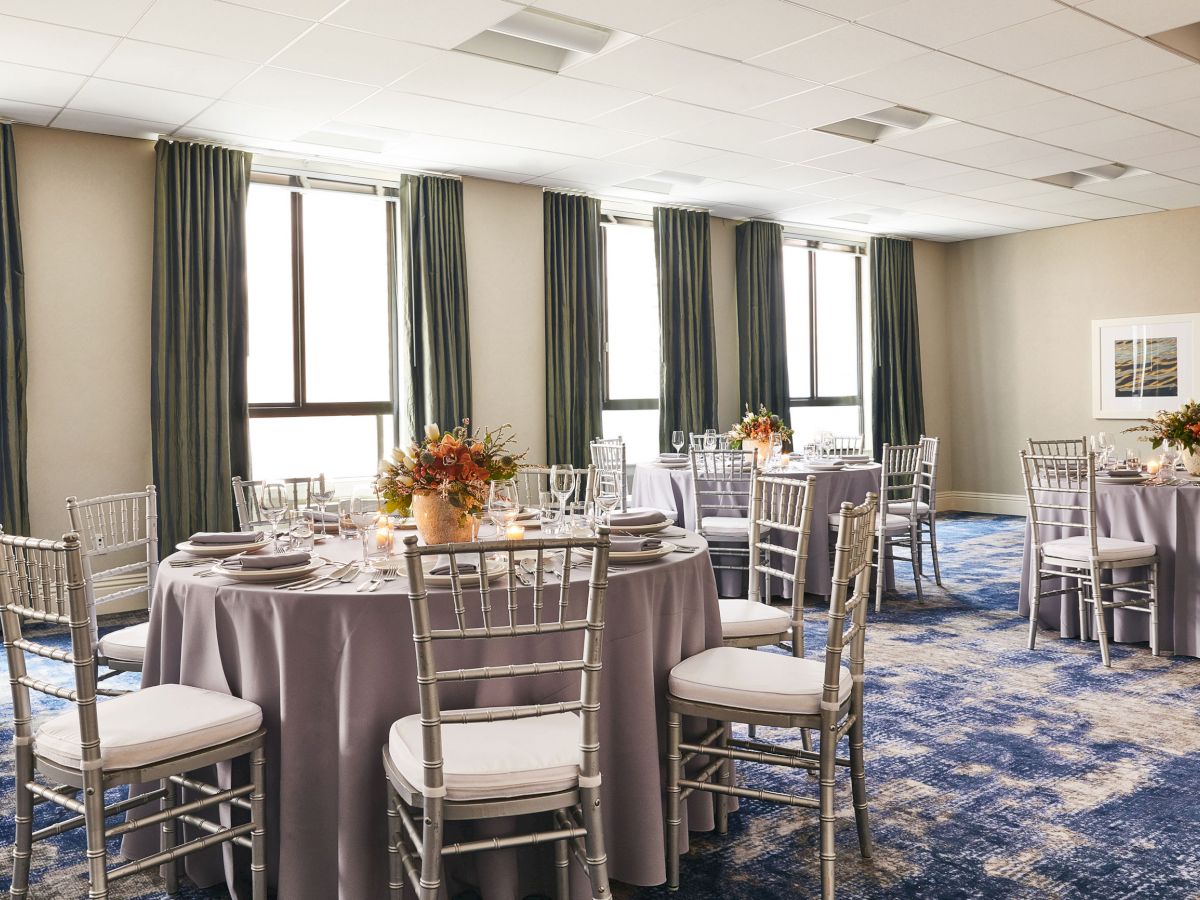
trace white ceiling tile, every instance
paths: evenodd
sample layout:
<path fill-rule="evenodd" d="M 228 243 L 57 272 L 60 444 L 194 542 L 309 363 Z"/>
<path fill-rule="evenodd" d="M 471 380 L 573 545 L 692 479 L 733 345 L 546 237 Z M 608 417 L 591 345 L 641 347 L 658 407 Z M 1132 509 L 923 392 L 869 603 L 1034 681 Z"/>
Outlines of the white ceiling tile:
<path fill-rule="evenodd" d="M 871 204 L 845 200 L 822 200 L 818 199 L 814 202 L 807 202 L 802 205 L 778 211 L 780 216 L 785 217 L 785 221 L 800 223 L 815 224 L 827 223 L 841 216 L 856 214 L 869 214 L 872 208 Z M 841 222 L 841 227 L 846 227 L 846 222 Z M 793 199 L 803 199 L 798 196 Z"/>
<path fill-rule="evenodd" d="M 887 107 L 889 103 L 885 100 L 829 86 L 823 86 L 752 109 L 748 113 L 754 116 L 803 128 L 822 126 Z"/>
<path fill-rule="evenodd" d="M 1051 0 L 1006 0 L 1000 3 L 993 0 L 909 0 L 862 19 L 862 24 L 930 47 L 943 47 L 1060 10 L 1060 6 Z"/>
<path fill-rule="evenodd" d="M 1117 180 L 1097 185 L 1086 185 L 1087 192 L 1093 193 L 1166 209 L 1176 209 L 1200 206 L 1200 185 L 1174 179 L 1163 179 L 1163 183 L 1159 183 L 1160 175 L 1146 175 L 1138 177 Z"/>
<path fill-rule="evenodd" d="M 847 24 L 754 58 L 754 64 L 820 83 L 828 84 L 852 77 L 925 52 L 926 48 L 853 24 Z"/>
<path fill-rule="evenodd" d="M 1094 197 L 1061 206 L 1057 211 L 1069 215 L 1081 216 L 1091 219 L 1101 219 L 1143 214 L 1153 212 L 1160 211 L 1160 207 L 1136 203 L 1116 198 L 1100 197 Z"/>
<path fill-rule="evenodd" d="M 608 186 L 639 178 L 645 178 L 660 171 L 657 167 L 628 165 L 602 160 L 594 161 L 590 160 L 576 163 L 551 173 L 556 179 L 581 185 L 595 185 Z"/>
<path fill-rule="evenodd" d="M 124 35 L 150 6 L 153 0 L 72 0 L 0 0 L 0 14 L 14 16 L 115 35 Z M 9 37 L 5 31 L 5 40 Z"/>
<path fill-rule="evenodd" d="M 858 175 L 844 175 L 844 176 L 814 184 L 806 188 L 806 192 L 821 197 L 833 199 L 849 199 L 857 197 L 862 198 L 864 202 L 879 203 L 875 198 L 875 193 L 889 187 L 898 187 L 887 182 Z M 925 192 L 931 195 L 935 192 Z"/>
<path fill-rule="evenodd" d="M 785 165 L 785 166 L 760 173 L 746 176 L 737 180 L 758 186 L 783 190 L 794 190 L 803 188 L 807 192 L 816 184 L 841 177 L 840 173 L 799 165 Z"/>
<path fill-rule="evenodd" d="M 1200 21 L 1200 0 L 1123 0 L 1092 0 L 1078 4 L 1078 9 L 1107 20 L 1140 35 L 1147 35 Z"/>
<path fill-rule="evenodd" d="M 965 166 L 943 160 L 913 155 L 909 155 L 909 159 L 886 164 L 872 173 L 876 177 L 903 183 L 915 183 L 930 179 L 965 174 L 973 171 Z"/>
<path fill-rule="evenodd" d="M 763 144 L 761 154 L 768 157 L 788 162 L 805 162 L 812 159 L 850 150 L 863 146 L 861 142 L 817 131 L 803 131 L 781 137 Z"/>
<path fill-rule="evenodd" d="M 872 188 L 869 194 L 862 198 L 884 206 L 893 206 L 906 207 L 920 200 L 937 195 L 941 192 L 928 188 L 887 182 L 877 182 L 880 186 Z M 813 186 L 814 191 L 822 186 L 818 184 Z"/>
<path fill-rule="evenodd" d="M 975 125 L 959 122 L 950 123 L 921 129 L 880 140 L 881 144 L 914 153 L 932 156 L 940 156 L 943 152 L 963 149 L 997 142 L 1005 139 L 1008 135 Z"/>
<path fill-rule="evenodd" d="M 1145 108 L 1159 106 L 1200 96 L 1200 66 L 1189 65 L 1154 74 L 1117 82 L 1098 88 L 1085 90 L 1080 93 L 1089 99 L 1121 109 L 1137 111 Z"/>
<path fill-rule="evenodd" d="M 500 111 L 484 110 L 478 107 L 463 107 L 471 112 L 471 117 L 454 130 L 457 136 L 590 158 L 603 157 L 642 142 L 643 137 L 609 130 L 586 124 L 581 124 Z"/>
<path fill-rule="evenodd" d="M 0 97 L 0 115 L 9 118 L 18 123 L 33 125 L 48 125 L 59 111 L 58 107 L 13 100 Z"/>
<path fill-rule="evenodd" d="M 344 0 L 225 0 L 236 5 L 313 20 L 320 20 L 342 4 Z"/>
<path fill-rule="evenodd" d="M 210 0 L 159 0 L 129 33 L 131 38 L 256 62 L 264 62 L 310 27 L 311 22 Z"/>
<path fill-rule="evenodd" d="M 919 109 L 957 119 L 972 120 L 984 116 L 1057 98 L 1061 95 L 1056 91 L 1009 76 L 1001 75 L 989 80 L 930 95 L 918 101 Z"/>
<path fill-rule="evenodd" d="M 944 193 L 965 194 L 969 192 L 1013 183 L 1013 178 L 996 173 L 976 170 L 972 170 L 963 173 L 918 181 L 919 186 Z"/>
<path fill-rule="evenodd" d="M 946 151 L 939 154 L 941 158 L 967 165 L 982 168 L 990 168 L 996 165 L 1016 162 L 1045 155 L 1052 152 L 1055 148 L 1042 143 L 1014 137 L 994 143 L 956 150 Z"/>
<path fill-rule="evenodd" d="M 465 105 L 437 99 L 399 93 L 385 90 L 373 95 L 337 118 L 339 122 L 396 129 L 408 132 L 425 132 L 435 134 L 445 134 L 448 128 L 464 120 L 474 108 Z"/>
<path fill-rule="evenodd" d="M 210 98 L 95 78 L 90 78 L 69 102 L 69 108 L 113 116 L 121 116 L 177 126 L 186 122 L 212 102 Z"/>
<path fill-rule="evenodd" d="M 1090 153 L 1093 146 L 1104 145 L 1120 140 L 1159 132 L 1162 128 L 1152 122 L 1126 115 L 1120 114 L 1111 117 L 1068 127 L 1044 132 L 1038 135 L 1038 141 Z"/>
<path fill-rule="evenodd" d="M 1058 195 L 1067 193 L 1068 189 L 1030 180 L 1018 179 L 1009 179 L 1003 183 L 976 189 L 968 189 L 961 192 L 965 195 L 978 198 L 1000 202 L 1014 203 L 1020 206 L 1020 202 L 1023 198 L 1051 195 Z"/>
<path fill-rule="evenodd" d="M 1009 163 L 999 163 L 992 166 L 995 171 L 1016 177 L 1033 179 L 1107 164 L 1112 160 L 1067 150 L 1058 150 L 1049 154 Z"/>
<path fill-rule="evenodd" d="M 1046 131 L 1110 117 L 1114 114 L 1111 109 L 1073 96 L 1062 96 L 1057 98 L 1014 109 L 974 118 L 975 122 L 986 127 L 1021 136 L 1033 136 Z"/>
<path fill-rule="evenodd" d="M 794 132 L 792 127 L 759 119 L 728 113 L 716 113 L 697 126 L 675 132 L 673 138 L 680 141 L 711 147 L 745 153 L 753 153 L 770 158 L 776 158 L 763 147 L 764 143 Z"/>
<path fill-rule="evenodd" d="M 389 86 L 394 90 L 484 105 L 495 105 L 527 89 L 550 80 L 554 76 L 546 71 L 494 60 L 464 52 L 444 51 Z"/>
<path fill-rule="evenodd" d="M 1193 151 L 1200 146 L 1200 138 L 1178 131 L 1163 129 L 1110 142 L 1096 144 L 1090 149 L 1093 154 L 1107 157 L 1114 161 L 1130 163 L 1137 159 L 1153 156 L 1157 157 L 1172 151 Z"/>
<path fill-rule="evenodd" d="M 657 94 L 693 77 L 702 77 L 713 59 L 703 53 L 645 38 L 632 41 L 568 67 L 563 72 L 572 77 L 648 93 Z"/>
<path fill-rule="evenodd" d="M 564 154 L 553 153 L 535 149 L 518 147 L 454 138 L 417 135 L 402 142 L 395 152 L 399 152 L 420 157 L 441 160 L 453 167 L 467 166 L 494 169 L 533 176 L 559 171 L 565 167 L 580 162 L 577 158 Z"/>
<path fill-rule="evenodd" d="M 255 106 L 219 100 L 196 116 L 188 125 L 194 130 L 212 130 L 251 137 L 283 140 L 290 140 L 315 129 L 325 121 L 325 116 L 300 113 L 281 109 Z"/>
<path fill-rule="evenodd" d="M 500 104 L 506 108 L 531 114 L 576 121 L 586 121 L 645 99 L 645 95 L 631 90 L 559 76 L 555 76 L 539 83 L 505 100 Z M 698 111 L 697 119 L 711 114 L 707 111 Z"/>
<path fill-rule="evenodd" d="M 723 0 L 655 0 L 651 3 L 644 0 L 537 0 L 536 8 L 553 11 L 568 17 L 622 31 L 645 35 L 674 22 L 719 4 Z"/>
<path fill-rule="evenodd" d="M 663 92 L 664 97 L 733 112 L 740 112 L 814 88 L 814 83 L 741 63 L 712 58 L 699 72 Z"/>
<path fill-rule="evenodd" d="M 385 86 L 434 58 L 439 53 L 434 48 L 391 39 L 363 32 L 321 24 L 314 28 L 272 60 L 272 65 L 304 72 L 380 86 Z"/>
<path fill-rule="evenodd" d="M 1138 110 L 1138 115 L 1169 126 L 1194 133 L 1200 133 L 1200 96 L 1186 100 L 1182 100 L 1159 106 L 1153 106 Z"/>
<path fill-rule="evenodd" d="M 699 125 L 718 116 L 712 110 L 694 105 L 657 97 L 646 98 L 595 118 L 592 123 L 603 127 L 655 136 L 663 136 Z"/>
<path fill-rule="evenodd" d="M 81 74 L 91 74 L 118 42 L 119 38 L 66 27 L 0 15 L 0 61 L 40 67 Z"/>
<path fill-rule="evenodd" d="M 728 151 L 722 151 L 679 167 L 679 171 L 725 181 L 746 181 L 747 177 L 761 175 L 787 166 L 777 161 Z"/>
<path fill-rule="evenodd" d="M 177 48 L 127 39 L 122 41 L 95 73 L 98 77 L 204 96 L 219 97 L 256 69 L 255 64 Z"/>
<path fill-rule="evenodd" d="M 1036 228 L 1079 223 L 1082 218 L 1026 209 L 967 197 L 946 196 L 918 202 L 914 207 L 937 214 L 990 224 L 1021 228 Z"/>
<path fill-rule="evenodd" d="M 797 196 L 789 192 L 757 187 L 750 185 L 725 182 L 711 182 L 687 189 L 688 199 L 710 202 L 743 204 L 766 210 L 779 211 L 796 205 Z"/>
<path fill-rule="evenodd" d="M 7 63 L 0 63 L 0 96 L 9 100 L 56 107 L 62 107 L 86 81 L 85 76 Z"/>
<path fill-rule="evenodd" d="M 885 97 L 894 102 L 907 104 L 912 103 L 935 92 L 942 92 L 995 78 L 996 73 L 984 67 L 937 52 L 930 52 L 893 63 L 839 83 L 839 87 L 879 97 Z"/>
<path fill-rule="evenodd" d="M 1200 167 L 1200 148 L 1192 146 L 1169 152 L 1143 156 L 1130 156 L 1127 161 L 1134 166 L 1154 172 L 1164 173 L 1174 175 L 1177 171 Z"/>
<path fill-rule="evenodd" d="M 263 67 L 228 92 L 225 98 L 239 103 L 271 107 L 331 118 L 355 105 L 376 91 L 372 86 L 332 79 L 275 67 Z"/>
<path fill-rule="evenodd" d="M 666 139 L 654 139 L 609 155 L 605 160 L 634 165 L 647 165 L 657 169 L 676 170 L 681 166 L 696 161 L 712 154 L 712 149 Z"/>
<path fill-rule="evenodd" d="M 884 9 L 901 4 L 905 0 L 804 0 L 803 6 L 819 11 L 850 21 L 856 21 Z"/>
<path fill-rule="evenodd" d="M 160 135 L 171 133 L 178 123 L 147 121 L 142 119 L 108 115 L 75 109 L 65 109 L 53 120 L 53 127 L 72 130 L 143 139 L 153 139 Z"/>
<path fill-rule="evenodd" d="M 1179 180 L 1163 175 L 1152 173 L 1127 177 L 1104 182 L 1095 182 L 1081 185 L 1076 190 L 1080 192 L 1122 198 L 1128 198 L 1133 195 L 1170 189 L 1183 183 Z"/>
<path fill-rule="evenodd" d="M 446 4 L 429 2 L 425 0 L 351 0 L 326 19 L 326 23 L 348 27 L 382 36 L 449 49 L 519 11 L 519 7 L 499 0 L 454 0 L 451 15 Z"/>
<path fill-rule="evenodd" d="M 1195 167 L 1172 170 L 1170 175 L 1178 179 L 1194 183 L 1200 183 L 1200 166 Z"/>
<path fill-rule="evenodd" d="M 1131 39 L 1022 71 L 1021 76 L 1072 94 L 1189 65 L 1186 59 L 1143 40 Z"/>
<path fill-rule="evenodd" d="M 1098 21 L 1071 9 L 1062 10 L 1001 29 L 969 40 L 949 45 L 946 49 L 950 53 L 1009 72 L 1022 70 L 1126 40 L 1128 35 L 1110 25 Z"/>
<path fill-rule="evenodd" d="M 912 159 L 912 155 L 882 145 L 857 143 L 854 148 L 817 158 L 814 163 L 820 167 L 851 174 L 874 172 L 886 166 L 895 166 L 902 165 Z"/>
<path fill-rule="evenodd" d="M 841 25 L 843 21 L 782 0 L 726 0 L 654 32 L 653 36 L 658 39 L 736 60 L 744 60 Z"/>

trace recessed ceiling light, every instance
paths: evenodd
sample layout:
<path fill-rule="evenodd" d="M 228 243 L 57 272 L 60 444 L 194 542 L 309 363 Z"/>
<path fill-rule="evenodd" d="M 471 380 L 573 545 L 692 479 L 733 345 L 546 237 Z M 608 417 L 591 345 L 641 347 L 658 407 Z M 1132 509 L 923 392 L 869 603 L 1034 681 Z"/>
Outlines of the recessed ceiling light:
<path fill-rule="evenodd" d="M 1033 179 L 1039 182 L 1061 187 L 1074 188 L 1081 185 L 1127 178 L 1150 174 L 1149 171 L 1117 163 L 1111 163 L 1072 171 L 1043 176 Z"/>
<path fill-rule="evenodd" d="M 924 112 L 900 106 L 893 106 L 815 128 L 815 130 L 869 143 L 873 143 L 884 138 L 912 132 L 925 127 L 943 124 L 951 120 Z"/>
<path fill-rule="evenodd" d="M 646 178 L 637 178 L 615 185 L 615 187 L 625 189 L 660 194 L 670 194 L 673 186 L 670 182 Z"/>
<path fill-rule="evenodd" d="M 535 9 L 524 9 L 458 45 L 455 49 L 481 56 L 558 73 L 566 67 L 598 52 L 610 44 L 617 33 L 602 27 L 561 17 Z"/>
<path fill-rule="evenodd" d="M 1165 48 L 1194 61 L 1200 61 L 1200 23 L 1193 23 L 1145 36 L 1151 41 Z"/>
<path fill-rule="evenodd" d="M 869 113 L 861 114 L 859 118 L 878 124 L 909 130 L 914 130 L 928 123 L 931 118 L 931 114 L 900 106 L 894 106 Z"/>

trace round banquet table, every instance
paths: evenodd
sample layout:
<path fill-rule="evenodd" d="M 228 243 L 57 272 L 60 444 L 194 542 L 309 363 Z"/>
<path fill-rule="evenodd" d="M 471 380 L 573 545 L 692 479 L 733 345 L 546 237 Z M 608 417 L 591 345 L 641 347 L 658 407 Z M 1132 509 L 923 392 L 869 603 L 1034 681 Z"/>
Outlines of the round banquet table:
<path fill-rule="evenodd" d="M 1097 515 L 1099 535 L 1156 544 L 1159 558 L 1159 649 L 1181 655 L 1200 656 L 1200 485 L 1118 485 L 1097 483 Z M 1057 629 L 1062 637 L 1078 637 L 1080 632 L 1076 597 L 1072 595 L 1043 598 L 1038 617 L 1041 627 Z M 1110 639 L 1119 642 L 1147 642 L 1149 638 L 1149 616 L 1135 611 L 1112 610 L 1105 612 Z M 1027 521 L 1018 612 L 1028 618 L 1031 583 L 1031 540 Z M 1086 505 L 1086 493 L 1055 495 L 1055 503 Z M 1042 540 L 1078 535 L 1081 531 L 1046 527 Z M 1121 581 L 1131 572 L 1116 572 Z"/>
<path fill-rule="evenodd" d="M 268 854 L 270 877 L 279 897 L 291 900 L 363 900 L 387 896 L 385 785 L 381 753 L 393 721 L 419 711 L 409 599 L 403 577 L 372 592 L 355 592 L 356 583 L 308 593 L 237 583 L 222 577 L 199 577 L 196 569 L 163 565 L 158 570 L 142 684 L 180 683 L 231 694 L 261 705 L 267 730 Z M 601 689 L 601 758 L 605 831 L 610 877 L 636 885 L 655 885 L 666 881 L 661 764 L 665 756 L 665 693 L 669 670 L 682 659 L 722 643 L 713 569 L 703 539 L 691 533 L 677 541 L 702 548 L 693 554 L 675 553 L 658 562 L 610 570 Z M 531 893 L 554 894 L 551 847 L 481 853 L 446 864 L 449 888 L 477 887 L 484 900 L 516 900 Z M 555 674 L 443 686 L 445 708 L 542 703 L 578 698 L 578 673 Z M 523 639 L 442 643 L 437 649 L 439 669 L 531 661 L 531 647 Z M 223 849 L 187 857 L 186 874 L 201 886 L 226 881 L 235 897 L 247 897 L 248 851 Z M 547 826 L 548 821 L 534 817 L 529 821 L 457 826 L 476 837 Z M 126 836 L 123 853 L 135 859 L 158 850 L 158 829 L 150 828 Z M 537 653 L 579 653 L 577 634 L 539 636 Z M 698 792 L 689 807 L 692 830 L 712 829 L 712 800 Z M 359 545 L 331 537 L 316 549 L 329 559 L 347 561 L 359 556 Z M 578 569 L 571 593 L 571 616 L 583 617 L 587 599 L 586 569 Z M 572 865 L 573 897 L 591 897 L 586 877 Z M 436 621 L 439 594 L 447 601 L 440 611 L 452 622 L 448 590 L 429 589 Z M 529 613 L 531 588 L 521 588 L 522 610 Z M 215 775 L 224 785 L 230 776 L 225 769 Z"/>
<path fill-rule="evenodd" d="M 827 597 L 832 593 L 831 549 L 827 516 L 839 512 L 842 502 L 861 504 L 868 492 L 879 493 L 881 466 L 876 463 L 848 467 L 835 471 L 816 471 L 794 462 L 784 468 L 760 470 L 761 474 L 773 477 L 804 478 L 810 475 L 815 476 L 812 528 L 810 536 L 804 592 Z M 697 529 L 694 494 L 695 484 L 691 466 L 666 468 L 655 461 L 636 465 L 632 495 L 635 506 L 657 508 L 674 514 L 676 523 L 690 531 Z M 743 574 L 739 585 L 722 578 L 722 596 L 744 596 L 746 588 Z M 782 544 L 795 547 L 794 535 L 787 533 L 782 536 Z M 784 596 L 790 596 L 790 582 L 774 590 Z M 884 572 L 891 587 L 890 558 Z M 723 570 L 723 575 L 737 575 Z"/>

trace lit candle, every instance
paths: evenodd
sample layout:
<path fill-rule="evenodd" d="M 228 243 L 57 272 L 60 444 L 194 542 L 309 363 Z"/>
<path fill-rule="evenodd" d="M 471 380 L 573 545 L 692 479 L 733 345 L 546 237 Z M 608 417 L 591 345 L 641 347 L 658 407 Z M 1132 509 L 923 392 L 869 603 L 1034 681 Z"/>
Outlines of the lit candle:
<path fill-rule="evenodd" d="M 394 534 L 390 523 L 386 517 L 381 516 L 376 519 L 375 546 L 378 551 L 389 552 L 393 549 Z"/>
<path fill-rule="evenodd" d="M 521 524 L 515 522 L 508 525 L 505 532 L 506 539 L 511 540 L 523 540 L 525 536 L 525 527 Z"/>
<path fill-rule="evenodd" d="M 779 461 L 780 465 L 785 467 L 790 465 L 790 453 L 783 452 L 779 456 Z"/>
<path fill-rule="evenodd" d="M 1152 476 L 1158 475 L 1161 468 L 1162 462 L 1160 457 L 1151 457 L 1147 462 L 1147 472 Z"/>

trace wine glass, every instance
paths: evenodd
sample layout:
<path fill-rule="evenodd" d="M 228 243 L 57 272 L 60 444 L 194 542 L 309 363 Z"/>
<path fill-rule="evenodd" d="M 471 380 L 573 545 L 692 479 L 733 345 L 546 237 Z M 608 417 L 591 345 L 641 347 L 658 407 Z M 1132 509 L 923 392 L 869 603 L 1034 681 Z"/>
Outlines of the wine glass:
<path fill-rule="evenodd" d="M 1173 472 L 1176 468 L 1180 455 L 1172 444 L 1164 444 L 1162 450 L 1162 470 Z"/>
<path fill-rule="evenodd" d="M 289 511 L 288 493 L 287 486 L 283 481 L 275 480 L 264 480 L 260 487 L 258 502 L 260 511 L 271 526 L 271 534 L 275 549 L 279 549 L 278 527 Z"/>
<path fill-rule="evenodd" d="M 611 526 L 611 515 L 614 509 L 620 504 L 620 493 L 618 484 L 615 478 L 607 477 L 602 475 L 595 498 L 598 506 L 603 510 L 603 523 Z M 611 473 L 602 473 L 606 475 Z"/>
<path fill-rule="evenodd" d="M 315 526 L 323 531 L 326 530 L 327 520 L 326 514 L 328 505 L 336 498 L 336 489 L 331 482 L 323 482 L 319 480 L 314 480 L 310 493 L 311 507 L 316 513 L 312 517 Z"/>
<path fill-rule="evenodd" d="M 567 524 L 568 520 L 567 504 L 569 499 L 573 496 L 577 488 L 578 477 L 574 468 L 568 465 L 556 464 L 551 467 L 550 478 L 550 489 L 557 498 L 560 507 L 563 525 Z"/>
<path fill-rule="evenodd" d="M 681 454 L 682 448 L 684 445 L 684 432 L 681 430 L 676 430 L 672 432 L 671 443 L 675 450 L 677 455 Z"/>
<path fill-rule="evenodd" d="M 717 449 L 717 434 L 715 429 L 710 428 L 705 431 L 703 439 L 703 446 L 706 451 L 712 451 Z"/>
<path fill-rule="evenodd" d="M 503 537 L 507 529 L 517 518 L 520 512 L 519 496 L 516 481 L 511 479 L 494 481 L 490 483 L 488 502 L 488 513 L 497 532 L 497 537 Z"/>

